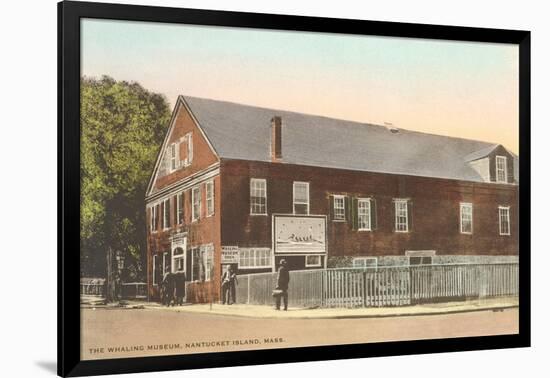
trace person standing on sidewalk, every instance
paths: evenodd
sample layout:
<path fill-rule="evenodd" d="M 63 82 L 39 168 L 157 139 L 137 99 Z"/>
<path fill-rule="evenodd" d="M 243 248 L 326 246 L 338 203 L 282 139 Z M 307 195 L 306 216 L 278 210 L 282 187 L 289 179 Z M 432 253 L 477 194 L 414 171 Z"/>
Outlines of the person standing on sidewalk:
<path fill-rule="evenodd" d="M 222 293 L 222 304 L 229 304 L 230 298 L 230 282 L 231 268 L 229 265 L 223 274 L 221 279 L 222 283 L 221 285 Z"/>
<path fill-rule="evenodd" d="M 288 268 L 286 266 L 286 260 L 283 258 L 280 262 L 280 266 L 278 269 L 277 281 L 277 285 L 276 290 L 281 290 L 281 294 L 276 296 L 276 310 L 280 310 L 281 298 L 283 299 L 284 309 L 286 312 L 288 307 L 288 287 L 290 279 L 289 274 Z"/>
<path fill-rule="evenodd" d="M 236 272 L 232 266 L 230 266 L 229 271 L 229 284 L 230 298 L 228 302 L 228 304 L 236 303 L 236 287 L 238 283 Z"/>
<path fill-rule="evenodd" d="M 186 279 L 185 272 L 181 271 L 176 273 L 175 274 L 175 299 L 176 305 L 180 306 L 184 304 L 183 303 L 185 295 L 185 285 Z"/>

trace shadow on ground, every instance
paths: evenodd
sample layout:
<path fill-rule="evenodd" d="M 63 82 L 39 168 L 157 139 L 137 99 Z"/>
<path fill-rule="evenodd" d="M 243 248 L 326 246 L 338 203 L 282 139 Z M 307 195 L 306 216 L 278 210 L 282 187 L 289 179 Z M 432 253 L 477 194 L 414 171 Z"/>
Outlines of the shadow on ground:
<path fill-rule="evenodd" d="M 36 361 L 35 364 L 45 370 L 55 375 L 56 373 L 57 375 L 57 363 L 54 361 Z"/>

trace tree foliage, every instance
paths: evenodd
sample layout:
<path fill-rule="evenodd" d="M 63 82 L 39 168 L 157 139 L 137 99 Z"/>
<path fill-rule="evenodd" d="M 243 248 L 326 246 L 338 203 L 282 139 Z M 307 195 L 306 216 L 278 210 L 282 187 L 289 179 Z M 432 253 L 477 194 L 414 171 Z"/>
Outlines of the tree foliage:
<path fill-rule="evenodd" d="M 105 76 L 100 79 L 82 77 L 81 82 L 81 178 L 81 274 L 89 276 L 104 276 L 106 261 L 106 251 L 108 247 L 125 252 L 127 264 L 134 279 L 140 278 L 146 246 L 146 228 L 144 199 L 146 187 L 169 122 L 170 113 L 167 101 L 163 95 L 150 92 L 135 82 L 116 81 Z"/>

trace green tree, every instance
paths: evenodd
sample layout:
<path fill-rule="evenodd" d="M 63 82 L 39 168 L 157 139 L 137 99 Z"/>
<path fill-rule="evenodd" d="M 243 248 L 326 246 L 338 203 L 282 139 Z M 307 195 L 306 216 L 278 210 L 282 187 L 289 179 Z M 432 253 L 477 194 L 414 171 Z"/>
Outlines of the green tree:
<path fill-rule="evenodd" d="M 126 257 L 126 262 L 132 279 L 143 279 L 143 270 L 146 247 L 146 227 L 144 199 L 146 187 L 169 122 L 170 114 L 168 103 L 163 95 L 150 92 L 135 82 L 116 81 L 105 76 L 99 79 L 85 77 L 81 78 L 81 232 L 81 275 L 92 276 L 104 276 L 106 265 L 106 250 L 110 248 L 124 252 Z"/>

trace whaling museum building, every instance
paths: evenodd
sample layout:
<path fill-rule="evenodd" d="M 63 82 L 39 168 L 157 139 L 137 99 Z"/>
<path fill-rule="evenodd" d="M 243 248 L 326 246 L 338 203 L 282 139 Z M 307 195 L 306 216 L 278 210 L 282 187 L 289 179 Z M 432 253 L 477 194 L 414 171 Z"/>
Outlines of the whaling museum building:
<path fill-rule="evenodd" d="M 410 131 L 387 126 L 374 125 L 206 99 L 179 96 L 146 193 L 148 290 L 151 299 L 157 299 L 163 275 L 168 272 L 184 271 L 188 280 L 209 286 L 215 298 L 219 295 L 220 279 L 223 267 L 232 264 L 239 274 L 274 271 L 283 257 L 291 270 L 392 265 L 509 261 L 518 258 L 518 158 L 501 145 Z"/>

